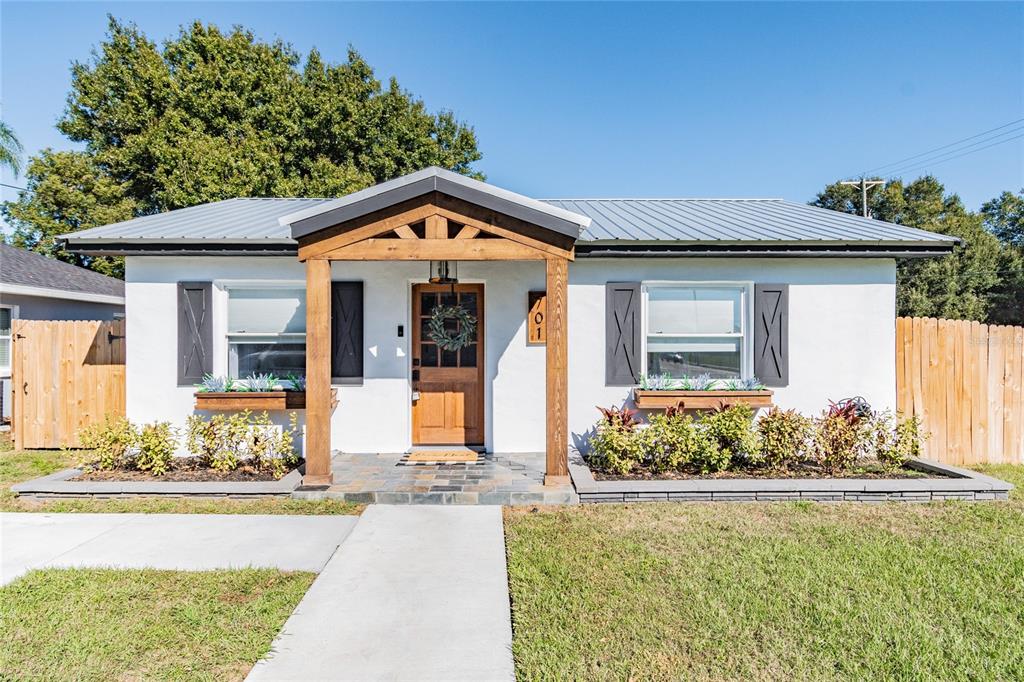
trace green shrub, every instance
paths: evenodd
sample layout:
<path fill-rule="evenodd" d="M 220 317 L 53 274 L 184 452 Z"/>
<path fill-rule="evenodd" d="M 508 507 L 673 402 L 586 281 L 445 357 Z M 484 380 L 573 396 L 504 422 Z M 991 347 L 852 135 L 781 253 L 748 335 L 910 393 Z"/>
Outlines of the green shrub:
<path fill-rule="evenodd" d="M 921 446 L 920 423 L 917 417 L 894 416 L 891 412 L 874 413 L 868 423 L 867 430 L 868 450 L 885 468 L 894 469 L 900 467 L 910 458 L 921 456 Z"/>
<path fill-rule="evenodd" d="M 651 447 L 651 468 L 657 472 L 681 469 L 689 465 L 695 465 L 703 468 L 709 465 L 716 467 L 720 458 L 717 445 L 704 428 L 690 416 L 679 411 L 670 409 L 665 413 L 651 416 L 648 428 Z"/>
<path fill-rule="evenodd" d="M 648 459 L 651 449 L 650 438 L 653 434 L 649 428 L 636 428 L 631 425 L 627 426 L 620 415 L 613 415 L 601 420 L 597 425 L 594 433 L 588 440 L 590 451 L 588 461 L 597 469 L 623 475 L 628 473 Z"/>
<path fill-rule="evenodd" d="M 300 457 L 293 448 L 294 436 L 298 429 L 296 413 L 290 414 L 290 427 L 278 430 L 265 411 L 255 416 L 248 410 L 226 415 L 217 414 L 207 419 L 198 414 L 188 417 L 186 433 L 186 447 L 191 455 L 198 458 L 201 464 L 222 472 L 235 470 L 244 463 L 258 470 L 269 471 L 276 477 L 280 477 L 289 468 L 298 463 Z"/>
<path fill-rule="evenodd" d="M 297 415 L 294 411 L 289 416 L 289 428 L 276 428 L 265 411 L 250 420 L 246 441 L 246 449 L 251 465 L 256 469 L 270 471 L 276 478 L 280 478 L 288 468 L 296 465 L 299 458 L 293 447 L 294 434 L 298 430 Z"/>
<path fill-rule="evenodd" d="M 99 469 L 109 470 L 124 466 L 130 466 L 134 448 L 138 437 L 137 429 L 124 417 L 113 417 L 107 414 L 103 422 L 89 425 L 79 431 L 79 440 L 83 447 L 93 452 L 86 454 L 82 464 L 93 466 Z"/>
<path fill-rule="evenodd" d="M 700 421 L 708 436 L 717 446 L 718 453 L 707 452 L 706 468 L 711 472 L 728 468 L 733 459 L 744 459 L 755 462 L 759 457 L 759 452 L 756 433 L 752 428 L 753 408 L 745 404 L 738 404 L 726 408 L 715 410 L 705 414 Z"/>
<path fill-rule="evenodd" d="M 143 426 L 137 435 L 137 453 L 134 459 L 134 465 L 137 469 L 149 472 L 157 476 L 163 475 L 167 470 L 177 447 L 175 431 L 169 422 L 156 422 Z"/>
<path fill-rule="evenodd" d="M 760 417 L 757 422 L 758 445 L 760 452 L 759 459 L 768 466 L 774 468 L 783 468 L 803 460 L 806 456 L 807 445 L 812 432 L 812 420 L 794 410 L 783 411 L 775 407 Z"/>

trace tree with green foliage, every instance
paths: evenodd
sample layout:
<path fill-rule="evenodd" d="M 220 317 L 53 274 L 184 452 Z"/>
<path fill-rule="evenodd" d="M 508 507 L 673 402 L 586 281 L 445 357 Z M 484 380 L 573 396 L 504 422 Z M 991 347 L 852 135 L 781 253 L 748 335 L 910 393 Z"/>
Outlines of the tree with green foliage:
<path fill-rule="evenodd" d="M 983 204 L 981 210 L 986 226 L 999 240 L 1024 252 L 1024 188 L 1015 194 L 1006 190 L 999 196 Z"/>
<path fill-rule="evenodd" d="M 22 145 L 13 130 L 7 123 L 0 121 L 0 167 L 6 167 L 16 176 L 21 172 L 21 155 L 23 151 Z"/>
<path fill-rule="evenodd" d="M 925 176 L 907 184 L 898 179 L 891 180 L 871 194 L 868 201 L 870 214 L 876 219 L 957 237 L 961 240 L 950 256 L 900 260 L 897 272 L 897 307 L 899 315 L 939 317 L 1020 324 L 1024 319 L 1024 310 L 1014 310 L 1013 301 L 1018 294 L 1007 284 L 1020 276 L 1021 262 L 1016 253 L 1002 245 L 996 237 L 986 229 L 982 215 L 968 211 L 956 194 L 945 194 L 944 186 L 932 176 Z M 812 201 L 813 205 L 854 214 L 861 213 L 861 197 L 858 188 L 837 183 L 828 186 Z"/>
<path fill-rule="evenodd" d="M 52 242 L 55 235 L 134 217 L 237 196 L 340 196 L 433 164 L 479 178 L 471 164 L 481 158 L 474 131 L 449 112 L 430 113 L 423 102 L 400 87 L 394 78 L 384 87 L 364 59 L 351 48 L 344 63 L 326 64 L 315 49 L 304 59 L 283 41 L 264 42 L 240 27 L 226 33 L 212 25 L 195 22 L 159 47 L 134 26 L 110 18 L 107 36 L 88 62 L 74 63 L 66 110 L 56 127 L 71 140 L 84 145 L 84 151 L 44 151 L 30 160 L 27 173 L 28 191 L 3 206 L 3 213 L 14 228 L 14 243 L 114 275 L 120 266 L 115 259 L 90 259 L 65 252 Z"/>

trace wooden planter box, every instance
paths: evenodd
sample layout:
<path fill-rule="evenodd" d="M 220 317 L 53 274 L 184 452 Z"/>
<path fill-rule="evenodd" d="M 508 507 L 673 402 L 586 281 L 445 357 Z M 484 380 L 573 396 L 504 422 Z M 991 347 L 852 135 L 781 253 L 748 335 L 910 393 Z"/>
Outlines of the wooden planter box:
<path fill-rule="evenodd" d="M 661 391 L 634 389 L 634 398 L 637 407 L 643 409 L 661 409 L 680 406 L 686 409 L 713 409 L 723 405 L 747 404 L 754 408 L 771 407 L 773 391 L 769 390 L 740 391 L 726 390 L 695 391 L 689 390 L 665 390 Z"/>
<path fill-rule="evenodd" d="M 234 391 L 230 392 L 195 392 L 195 410 L 232 411 L 252 410 L 256 411 L 269 410 L 300 410 L 306 408 L 306 393 L 302 391 L 285 391 L 251 392 Z M 332 408 L 337 405 L 337 389 L 332 389 Z"/>

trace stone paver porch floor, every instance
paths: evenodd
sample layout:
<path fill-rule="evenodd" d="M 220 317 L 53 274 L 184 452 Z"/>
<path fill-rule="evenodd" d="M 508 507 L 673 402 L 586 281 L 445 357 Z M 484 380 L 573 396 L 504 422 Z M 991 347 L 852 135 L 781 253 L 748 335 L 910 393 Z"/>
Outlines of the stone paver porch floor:
<path fill-rule="evenodd" d="M 453 463 L 402 465 L 403 453 L 335 453 L 332 458 L 334 484 L 325 490 L 295 490 L 293 497 L 305 499 L 339 499 L 360 503 L 405 504 L 492 504 L 496 505 L 577 504 L 578 498 L 572 485 L 543 486 L 545 460 L 544 453 L 482 454 L 476 463 Z"/>

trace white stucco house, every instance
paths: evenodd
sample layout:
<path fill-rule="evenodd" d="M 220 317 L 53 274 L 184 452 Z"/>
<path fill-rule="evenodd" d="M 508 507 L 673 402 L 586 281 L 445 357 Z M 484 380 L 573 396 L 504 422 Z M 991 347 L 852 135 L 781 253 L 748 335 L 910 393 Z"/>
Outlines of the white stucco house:
<path fill-rule="evenodd" d="M 306 480 L 312 484 L 330 482 L 329 451 L 402 452 L 419 445 L 466 444 L 497 452 L 547 452 L 547 475 L 564 478 L 567 446 L 579 443 L 599 416 L 594 407 L 628 404 L 639 376 L 646 373 L 743 379 L 756 376 L 774 391 L 774 404 L 816 414 L 831 400 L 862 395 L 878 408 L 895 408 L 895 259 L 940 256 L 953 250 L 955 238 L 776 199 L 618 199 L 536 200 L 437 168 L 430 168 L 335 199 L 242 198 L 210 203 L 65 235 L 68 248 L 84 253 L 126 256 L 128 417 L 139 422 L 168 420 L 180 426 L 195 409 L 194 388 L 205 372 L 242 378 L 252 372 L 306 374 Z M 447 350 L 430 335 L 433 320 L 456 336 L 466 318 L 436 317 L 437 308 L 451 304 L 476 321 L 459 349 Z"/>

